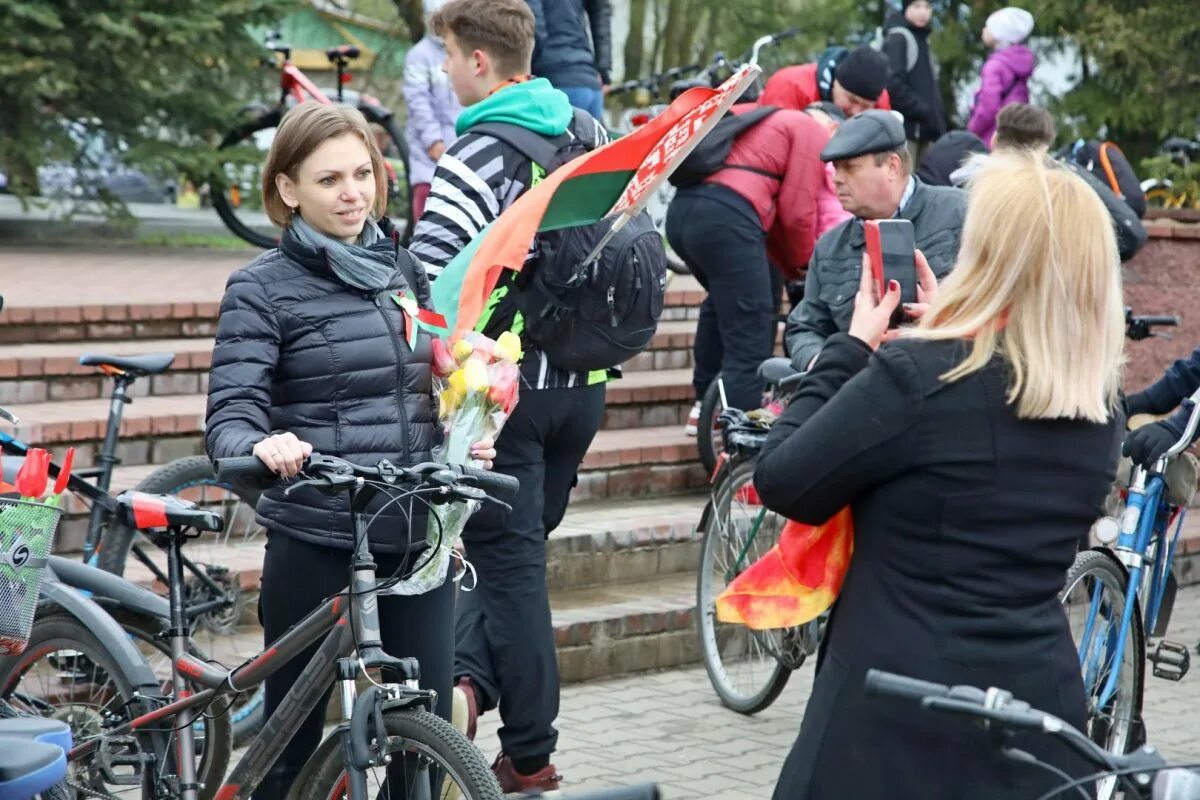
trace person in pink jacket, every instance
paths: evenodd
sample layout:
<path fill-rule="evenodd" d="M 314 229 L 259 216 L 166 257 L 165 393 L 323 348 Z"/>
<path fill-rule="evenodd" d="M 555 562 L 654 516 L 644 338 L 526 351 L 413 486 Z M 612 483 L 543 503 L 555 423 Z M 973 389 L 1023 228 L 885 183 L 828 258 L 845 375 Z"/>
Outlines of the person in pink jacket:
<path fill-rule="evenodd" d="M 760 363 L 773 354 L 776 328 L 771 274 L 772 264 L 790 280 L 803 277 L 816 241 L 825 230 L 847 218 L 831 188 L 820 153 L 831 136 L 827 126 L 803 111 L 780 108 L 738 135 L 723 166 L 699 184 L 679 189 L 667 213 L 666 230 L 668 241 L 709 293 L 701 308 L 694 348 L 695 361 L 693 383 L 698 401 L 719 372 L 722 376 L 729 405 L 746 410 L 761 407 L 763 386 L 756 372 Z M 734 114 L 755 109 L 753 104 L 734 106 Z"/>
<path fill-rule="evenodd" d="M 1030 98 L 1028 84 L 1036 63 L 1036 57 L 1024 43 L 1034 29 L 1034 18 L 1027 10 L 1011 6 L 996 11 L 987 18 L 982 36 L 984 43 L 993 50 L 983 65 L 981 76 L 981 86 L 976 95 L 967 129 L 989 144 L 995 131 L 997 115 L 1002 108 L 1012 103 L 1028 103 Z"/>

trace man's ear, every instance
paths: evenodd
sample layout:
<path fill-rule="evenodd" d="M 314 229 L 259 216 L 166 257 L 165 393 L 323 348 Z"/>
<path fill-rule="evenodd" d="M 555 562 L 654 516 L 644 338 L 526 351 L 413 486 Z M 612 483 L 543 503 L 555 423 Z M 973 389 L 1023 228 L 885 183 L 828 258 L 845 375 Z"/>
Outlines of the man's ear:
<path fill-rule="evenodd" d="M 284 204 L 294 211 L 298 208 L 298 201 L 295 184 L 289 176 L 283 173 L 275 175 L 275 181 L 276 187 Z"/>
<path fill-rule="evenodd" d="M 472 58 L 474 66 L 474 73 L 476 77 L 483 78 L 489 74 L 492 66 L 490 57 L 488 53 L 479 49 L 472 51 Z"/>

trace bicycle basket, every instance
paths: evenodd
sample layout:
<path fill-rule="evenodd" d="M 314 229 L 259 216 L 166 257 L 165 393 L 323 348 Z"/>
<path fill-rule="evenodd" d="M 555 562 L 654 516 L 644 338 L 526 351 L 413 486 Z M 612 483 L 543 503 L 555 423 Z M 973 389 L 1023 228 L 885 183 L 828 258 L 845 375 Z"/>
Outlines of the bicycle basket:
<path fill-rule="evenodd" d="M 59 508 L 37 503 L 0 499 L 0 654 L 20 654 L 26 646 L 34 617 L 47 561 L 62 513 Z"/>

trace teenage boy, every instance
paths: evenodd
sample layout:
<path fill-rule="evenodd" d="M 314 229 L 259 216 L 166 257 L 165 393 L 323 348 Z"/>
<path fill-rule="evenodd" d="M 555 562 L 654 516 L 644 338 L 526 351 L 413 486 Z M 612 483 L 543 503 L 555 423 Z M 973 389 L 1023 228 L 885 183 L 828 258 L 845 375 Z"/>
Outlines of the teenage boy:
<path fill-rule="evenodd" d="M 502 750 L 493 767 L 506 793 L 556 791 L 561 780 L 550 760 L 558 736 L 553 724 L 559 705 L 559 679 L 546 583 L 545 537 L 561 522 L 581 462 L 603 418 L 606 375 L 571 372 L 556 368 L 530 342 L 525 340 L 520 401 L 498 440 L 494 470 L 518 478 L 521 487 L 509 513 L 487 505 L 470 520 L 464 535 L 467 556 L 479 574 L 475 591 L 460 594 L 456 628 L 456 690 L 464 694 L 470 710 L 468 732 L 472 736 L 477 713 L 499 706 L 503 726 L 499 732 Z M 458 138 L 438 162 L 425 212 L 415 229 L 411 251 L 425 263 L 431 279 L 488 224 L 545 175 L 545 170 L 505 141 L 472 128 L 486 122 L 519 126 L 548 138 L 573 137 L 591 149 L 607 140 L 603 127 L 587 113 L 574 110 L 565 94 L 530 74 L 535 25 L 533 14 L 523 0 L 450 0 L 433 15 L 430 25 L 446 44 L 446 72 L 464 109 L 457 121 Z M 521 316 L 505 311 L 503 297 L 512 287 L 502 282 L 488 306 L 496 311 L 482 329 L 491 336 L 501 328 L 521 332 Z"/>

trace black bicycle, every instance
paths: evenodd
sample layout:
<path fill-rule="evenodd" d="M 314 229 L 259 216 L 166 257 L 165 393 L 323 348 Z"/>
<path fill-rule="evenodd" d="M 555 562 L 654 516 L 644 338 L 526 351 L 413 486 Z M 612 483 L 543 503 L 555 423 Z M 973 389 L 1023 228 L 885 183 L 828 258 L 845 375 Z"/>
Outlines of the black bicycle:
<path fill-rule="evenodd" d="M 291 61 L 292 46 L 280 41 L 278 31 L 268 31 L 263 45 L 273 54 L 264 60 L 265 65 L 280 70 L 280 96 L 274 104 L 253 103 L 240 109 L 238 122 L 224 137 L 218 146 L 226 160 L 219 173 L 208 179 L 211 204 L 231 232 L 251 244 L 265 248 L 276 247 L 281 232 L 266 216 L 261 203 L 261 170 L 281 119 L 289 108 L 303 101 L 354 106 L 365 116 L 384 156 L 388 172 L 388 216 L 394 220 L 406 222 L 401 244 L 407 244 L 414 224 L 408 180 L 408 145 L 394 113 L 374 97 L 344 88 L 350 77 L 348 65 L 362 54 L 354 45 L 343 45 L 328 49 L 325 54 L 338 73 L 335 89 L 322 91 Z"/>
<path fill-rule="evenodd" d="M 420 667 L 414 659 L 393 657 L 381 649 L 377 596 L 404 578 L 400 574 L 377 581 L 375 563 L 368 550 L 366 508 L 378 496 L 397 502 L 502 502 L 515 496 L 518 482 L 510 476 L 431 462 L 404 469 L 383 461 L 371 468 L 336 458 L 314 454 L 286 491 L 310 485 L 330 494 L 348 493 L 355 529 L 348 590 L 329 598 L 268 648 L 231 670 L 188 653 L 188 623 L 184 610 L 183 546 L 191 536 L 221 530 L 219 515 L 177 498 L 127 492 L 116 501 L 123 517 L 163 550 L 167 556 L 173 687 L 160 696 L 135 695 L 91 730 L 75 731 L 76 745 L 69 755 L 75 782 L 106 795 L 125 786 L 138 790 L 145 799 L 174 798 L 189 800 L 213 796 L 226 800 L 249 797 L 286 745 L 296 723 L 311 712 L 326 688 L 337 681 L 343 717 L 337 731 L 319 746 L 295 782 L 292 795 L 303 800 L 369 796 L 381 791 L 404 797 L 456 796 L 470 800 L 500 800 L 500 788 L 481 753 L 449 724 L 432 714 L 434 693 L 417 688 Z M 221 715 L 239 693 L 249 691 L 324 635 L 324 641 L 281 704 L 224 782 L 203 784 L 192 723 L 205 717 Z M 0 689 L 33 709 L 54 709 L 58 699 L 53 688 L 24 678 L 41 674 L 39 651 L 31 650 L 0 662 Z M 226 481 L 267 479 L 270 473 L 256 457 L 217 461 L 217 473 Z M 359 678 L 370 684 L 360 695 L 356 689 Z"/>
<path fill-rule="evenodd" d="M 1111 754 L 1086 735 L 1057 717 L 1031 707 L 1005 690 L 996 688 L 983 689 L 972 686 L 948 686 L 872 669 L 866 674 L 865 689 L 868 695 L 914 701 L 924 710 L 962 717 L 993 733 L 995 746 L 1003 756 L 1017 763 L 1038 765 L 1065 778 L 1062 785 L 1042 795 L 1038 800 L 1077 796 L 1086 799 L 1094 797 L 1094 785 L 1105 778 L 1119 781 L 1127 800 L 1200 800 L 1200 774 L 1195 771 L 1200 764 L 1169 767 L 1155 747 L 1148 745 L 1126 755 Z M 1010 736 L 1015 733 L 1031 733 L 1056 738 L 1096 767 L 1097 773 L 1077 779 L 1071 779 L 1056 768 L 1039 761 L 1030 754 L 1011 746 Z"/>

